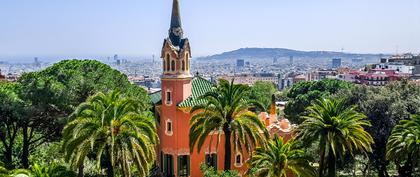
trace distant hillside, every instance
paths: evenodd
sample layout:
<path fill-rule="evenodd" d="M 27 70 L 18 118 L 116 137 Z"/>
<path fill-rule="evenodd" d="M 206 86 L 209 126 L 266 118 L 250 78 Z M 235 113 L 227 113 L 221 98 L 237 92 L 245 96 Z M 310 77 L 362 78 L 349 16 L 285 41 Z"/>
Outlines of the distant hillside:
<path fill-rule="evenodd" d="M 198 60 L 218 60 L 241 59 L 247 59 L 270 58 L 275 58 L 288 57 L 292 56 L 298 58 L 331 58 L 335 57 L 348 58 L 366 58 L 379 57 L 379 54 L 360 54 L 346 53 L 327 51 L 302 51 L 280 48 L 242 48 L 240 49 L 210 56 L 204 57 L 199 57 Z"/>

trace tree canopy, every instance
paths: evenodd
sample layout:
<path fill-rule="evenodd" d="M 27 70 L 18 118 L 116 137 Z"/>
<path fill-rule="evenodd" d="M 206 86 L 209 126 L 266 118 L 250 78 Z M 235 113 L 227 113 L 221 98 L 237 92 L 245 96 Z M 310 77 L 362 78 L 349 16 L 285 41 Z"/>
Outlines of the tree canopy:
<path fill-rule="evenodd" d="M 321 98 L 325 98 L 331 95 L 336 93 L 342 89 L 347 89 L 351 88 L 353 84 L 345 81 L 327 79 L 325 80 L 306 82 L 300 82 L 296 84 L 288 91 L 287 96 L 289 99 L 284 111 L 288 119 L 295 123 L 301 123 L 303 120 L 299 117 L 306 114 L 305 109 L 311 105 L 313 101 Z"/>
<path fill-rule="evenodd" d="M 79 104 L 85 101 L 90 96 L 98 92 L 107 92 L 111 90 L 118 90 L 122 93 L 135 99 L 142 105 L 141 109 L 145 110 L 149 108 L 149 98 L 145 90 L 129 82 L 127 76 L 105 64 L 94 60 L 64 60 L 40 71 L 25 73 L 14 83 L 1 83 L 0 95 L 9 99 L 1 99 L 5 104 L 0 105 L 1 114 L 6 114 L 5 110 L 14 110 L 14 119 L 7 118 L 12 121 L 2 121 L 1 124 L 8 132 L 7 136 L 9 140 L 5 141 L 8 144 L 15 141 L 10 141 L 9 135 L 14 140 L 14 130 L 20 130 L 17 134 L 21 142 L 10 145 L 20 149 L 18 154 L 14 153 L 13 156 L 22 159 L 18 166 L 29 167 L 29 156 L 36 148 L 45 143 L 52 142 L 60 140 L 61 130 L 67 122 L 69 116 Z M 8 152 L 4 152 L 3 156 L 9 158 Z M 7 119 L 3 115 L 1 119 Z"/>

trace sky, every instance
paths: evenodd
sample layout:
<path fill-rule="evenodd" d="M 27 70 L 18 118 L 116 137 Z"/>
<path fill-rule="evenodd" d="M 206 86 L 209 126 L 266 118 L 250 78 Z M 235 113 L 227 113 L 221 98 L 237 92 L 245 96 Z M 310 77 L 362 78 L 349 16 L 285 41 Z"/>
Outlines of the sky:
<path fill-rule="evenodd" d="M 287 48 L 306 51 L 315 50 L 340 51 L 356 53 L 400 53 L 407 52 L 420 53 L 420 0 L 180 0 L 184 35 L 189 38 L 192 46 L 193 57 L 210 55 L 246 47 Z M 162 46 L 163 40 L 168 34 L 172 4 L 172 0 L 28 0 L 0 0 L 0 56 L 110 56 L 117 54 L 124 56 L 144 56 L 159 55 Z"/>

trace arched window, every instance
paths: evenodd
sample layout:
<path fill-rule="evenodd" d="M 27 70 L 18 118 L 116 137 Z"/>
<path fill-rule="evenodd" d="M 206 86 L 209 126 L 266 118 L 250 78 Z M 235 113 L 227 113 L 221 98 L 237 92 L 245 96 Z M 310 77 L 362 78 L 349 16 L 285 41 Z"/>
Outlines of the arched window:
<path fill-rule="evenodd" d="M 189 64 L 190 66 L 189 61 L 189 55 L 187 52 L 185 55 L 185 59 L 186 63 L 185 61 L 186 66 L 186 70 L 189 70 Z"/>
<path fill-rule="evenodd" d="M 169 71 L 170 69 L 170 55 L 168 54 L 166 54 L 166 71 Z"/>
<path fill-rule="evenodd" d="M 167 70 L 166 69 L 166 59 L 164 59 L 163 62 L 163 71 Z"/>
<path fill-rule="evenodd" d="M 169 119 L 167 120 L 166 121 L 166 127 L 165 134 L 169 136 L 172 136 L 173 134 L 173 124 L 171 120 Z"/>
<path fill-rule="evenodd" d="M 237 153 L 235 157 L 235 166 L 237 167 L 241 167 L 242 165 L 242 154 L 241 153 Z"/>
<path fill-rule="evenodd" d="M 174 71 L 175 71 L 175 61 L 173 59 L 171 62 L 171 70 Z"/>
<path fill-rule="evenodd" d="M 185 71 L 185 62 L 186 61 L 182 60 L 182 71 Z"/>

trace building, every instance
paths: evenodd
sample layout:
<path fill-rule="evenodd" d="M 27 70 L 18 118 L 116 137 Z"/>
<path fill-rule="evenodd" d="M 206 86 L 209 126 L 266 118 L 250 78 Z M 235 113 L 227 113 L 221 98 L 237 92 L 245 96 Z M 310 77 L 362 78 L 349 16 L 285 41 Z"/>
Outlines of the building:
<path fill-rule="evenodd" d="M 332 68 L 335 69 L 340 68 L 342 64 L 342 59 L 340 58 L 336 58 L 332 59 Z"/>
<path fill-rule="evenodd" d="M 237 61 L 236 59 L 236 64 L 237 68 L 243 68 L 245 65 L 245 61 L 242 59 L 238 59 Z"/>
<path fill-rule="evenodd" d="M 408 76 L 410 75 L 402 74 L 398 74 L 395 70 L 379 69 L 372 69 L 367 72 L 368 73 L 360 72 L 355 75 L 355 83 L 368 85 L 377 86 L 383 86 L 388 84 L 389 82 L 401 80 L 401 79 L 410 77 Z"/>
<path fill-rule="evenodd" d="M 271 82 L 276 85 L 279 83 L 278 76 L 273 73 L 257 73 L 255 74 L 236 74 L 231 76 L 227 75 L 224 75 L 218 76 L 218 79 L 231 80 L 235 79 L 234 80 L 234 83 L 237 84 L 241 84 L 252 85 L 256 83 L 254 82 L 261 81 Z"/>
<path fill-rule="evenodd" d="M 338 74 L 337 70 L 331 69 L 321 69 L 316 71 L 308 72 L 306 75 L 306 80 L 309 81 L 316 81 L 326 79 L 336 79 Z"/>
<path fill-rule="evenodd" d="M 4 74 L 3 76 L 0 68 L 0 81 L 5 81 L 6 80 L 6 76 Z"/>
<path fill-rule="evenodd" d="M 158 128 L 158 134 L 160 139 L 160 143 L 157 147 L 157 164 L 164 177 L 173 177 L 177 176 L 184 177 L 199 177 L 203 176 L 200 170 L 200 165 L 206 163 L 211 165 L 220 170 L 223 169 L 224 155 L 224 151 L 216 151 L 216 149 L 223 149 L 224 145 L 224 135 L 221 135 L 221 141 L 219 145 L 210 142 L 210 137 L 204 142 L 203 149 L 199 152 L 196 150 L 190 150 L 189 143 L 189 121 L 191 117 L 189 112 L 192 106 L 202 102 L 197 98 L 210 91 L 214 85 L 209 81 L 199 76 L 193 76 L 190 72 L 191 47 L 188 39 L 183 37 L 183 31 L 181 23 L 179 4 L 179 0 L 173 0 L 173 5 L 169 35 L 164 41 L 161 54 L 163 64 L 161 80 L 161 91 L 155 92 L 150 95 L 154 110 L 157 116 Z M 277 119 L 275 109 L 271 109 L 275 111 L 267 115 L 261 114 L 260 119 L 265 122 L 269 131 L 285 137 L 290 137 L 292 127 L 287 120 Z M 243 174 L 247 169 L 246 161 L 250 155 L 234 152 L 233 156 L 231 160 L 233 170 L 237 170 Z"/>

